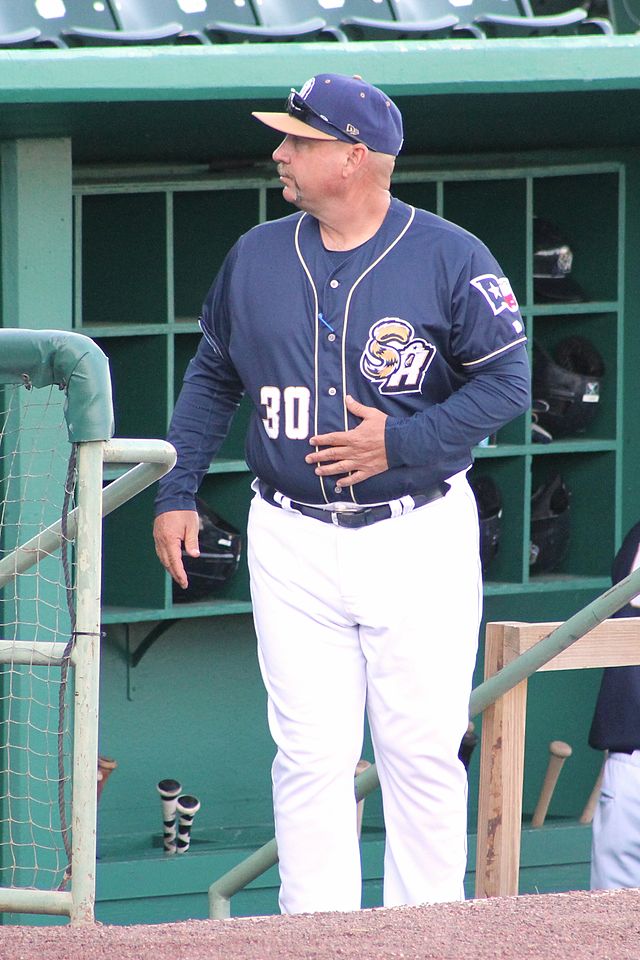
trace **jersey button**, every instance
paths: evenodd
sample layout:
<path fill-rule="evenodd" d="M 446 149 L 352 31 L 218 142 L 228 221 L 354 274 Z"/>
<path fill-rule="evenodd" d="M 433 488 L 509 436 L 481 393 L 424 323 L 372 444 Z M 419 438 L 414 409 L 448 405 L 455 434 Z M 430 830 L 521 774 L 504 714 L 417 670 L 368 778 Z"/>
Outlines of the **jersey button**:
<path fill-rule="evenodd" d="M 336 340 L 336 336 L 334 333 L 330 333 L 327 338 L 329 342 L 333 342 Z"/>
<path fill-rule="evenodd" d="M 340 282 L 336 279 L 331 279 L 330 284 L 331 288 L 335 289 L 336 288 L 340 285 Z"/>
<path fill-rule="evenodd" d="M 334 387 L 330 387 L 329 389 L 328 387 L 328 392 L 329 396 L 335 396 L 337 392 L 337 389 Z"/>

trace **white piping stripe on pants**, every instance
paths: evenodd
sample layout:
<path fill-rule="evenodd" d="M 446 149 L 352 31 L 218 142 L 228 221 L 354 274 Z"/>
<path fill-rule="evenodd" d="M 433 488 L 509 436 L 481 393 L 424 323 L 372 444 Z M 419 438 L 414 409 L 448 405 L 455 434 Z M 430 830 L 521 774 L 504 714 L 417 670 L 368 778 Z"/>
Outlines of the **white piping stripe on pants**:
<path fill-rule="evenodd" d="M 461 900 L 466 860 L 466 773 L 456 754 L 468 723 L 468 707 L 481 611 L 481 589 L 477 515 L 474 497 L 464 477 L 457 477 L 446 497 L 407 514 L 358 529 L 343 528 L 276 508 L 255 496 L 250 511 L 248 553 L 260 665 L 267 690 L 269 725 L 278 750 L 272 769 L 276 831 L 280 864 L 282 912 L 290 913 L 356 909 L 360 906 L 361 882 L 353 778 L 362 745 L 366 704 L 383 798 L 386 834 L 384 905 Z"/>

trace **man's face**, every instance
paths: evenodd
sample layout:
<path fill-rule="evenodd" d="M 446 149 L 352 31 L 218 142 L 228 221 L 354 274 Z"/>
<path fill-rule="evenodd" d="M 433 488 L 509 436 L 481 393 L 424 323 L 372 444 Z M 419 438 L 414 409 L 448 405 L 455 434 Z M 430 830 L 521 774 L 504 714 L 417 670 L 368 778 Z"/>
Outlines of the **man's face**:
<path fill-rule="evenodd" d="M 276 149 L 272 155 L 282 183 L 284 199 L 306 211 L 316 212 L 322 202 L 338 195 L 343 183 L 342 173 L 346 157 L 351 145 L 341 141 L 329 141 L 288 135 Z"/>

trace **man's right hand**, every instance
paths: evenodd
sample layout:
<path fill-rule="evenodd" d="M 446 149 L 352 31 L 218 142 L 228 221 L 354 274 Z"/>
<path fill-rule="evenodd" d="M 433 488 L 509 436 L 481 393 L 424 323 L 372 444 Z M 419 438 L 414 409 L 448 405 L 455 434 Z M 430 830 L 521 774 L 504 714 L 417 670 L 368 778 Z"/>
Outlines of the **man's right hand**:
<path fill-rule="evenodd" d="M 153 530 L 156 552 L 160 561 L 178 585 L 185 590 L 188 585 L 188 581 L 182 560 L 182 549 L 184 543 L 184 549 L 189 556 L 198 557 L 200 553 L 198 540 L 199 524 L 198 511 L 180 510 L 165 512 L 156 517 Z"/>

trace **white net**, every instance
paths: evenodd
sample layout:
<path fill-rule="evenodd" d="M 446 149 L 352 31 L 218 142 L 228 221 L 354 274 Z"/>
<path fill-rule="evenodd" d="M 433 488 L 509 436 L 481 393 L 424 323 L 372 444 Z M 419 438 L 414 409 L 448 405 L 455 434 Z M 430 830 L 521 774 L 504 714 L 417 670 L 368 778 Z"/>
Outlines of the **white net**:
<path fill-rule="evenodd" d="M 65 518 L 73 507 L 75 479 L 74 446 L 69 443 L 63 409 L 64 394 L 56 387 L 28 391 L 24 386 L 0 386 L 0 562 L 11 568 L 15 548 L 25 543 L 62 517 L 63 531 L 62 545 L 25 570 L 0 578 L 0 886 L 53 890 L 65 885 L 70 856 L 71 742 L 71 714 L 73 674 L 68 665 L 74 631 L 75 581 L 73 546 L 66 536 Z M 41 654 L 45 645 L 54 662 Z"/>

